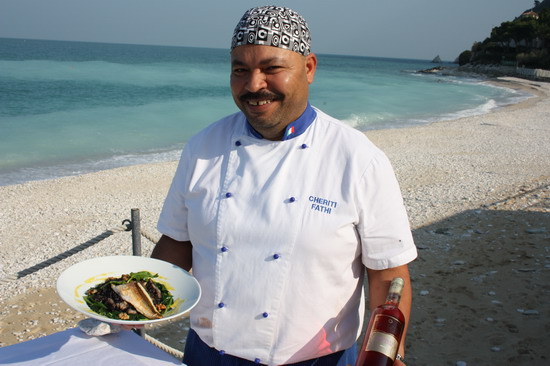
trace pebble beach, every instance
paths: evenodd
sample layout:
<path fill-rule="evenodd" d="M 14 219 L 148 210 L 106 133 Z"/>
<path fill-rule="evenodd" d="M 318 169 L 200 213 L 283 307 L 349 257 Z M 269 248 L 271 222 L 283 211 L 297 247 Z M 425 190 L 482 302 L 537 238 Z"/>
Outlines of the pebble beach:
<path fill-rule="evenodd" d="M 401 186 L 419 253 L 418 259 L 410 265 L 413 288 L 413 309 L 407 339 L 406 365 L 448 365 L 465 366 L 497 364 L 534 365 L 550 365 L 546 336 L 550 331 L 550 83 L 501 76 L 491 82 L 500 86 L 528 91 L 534 96 L 520 103 L 497 109 L 487 114 L 408 128 L 368 131 L 366 135 L 390 157 Z M 74 327 L 83 316 L 66 306 L 56 294 L 55 283 L 60 273 L 74 263 L 98 256 L 132 254 L 131 232 L 119 232 L 68 258 L 17 280 L 7 280 L 10 276 L 83 243 L 112 228 L 118 228 L 134 208 L 140 208 L 142 229 L 154 239 L 160 236 L 154 227 L 177 164 L 177 161 L 126 167 L 70 177 L 0 187 L 0 348 Z M 149 334 L 182 351 L 187 325 L 185 318 L 146 330 Z M 154 243 L 142 238 L 142 255 L 149 256 Z"/>

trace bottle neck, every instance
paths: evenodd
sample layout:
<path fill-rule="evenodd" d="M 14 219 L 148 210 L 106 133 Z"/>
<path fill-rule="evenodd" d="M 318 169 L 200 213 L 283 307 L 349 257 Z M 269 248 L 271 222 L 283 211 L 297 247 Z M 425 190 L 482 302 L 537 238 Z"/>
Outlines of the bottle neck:
<path fill-rule="evenodd" d="M 388 293 L 385 304 L 386 303 L 388 305 L 395 305 L 395 306 L 399 305 L 401 294 L 399 293 Z"/>
<path fill-rule="evenodd" d="M 396 307 L 399 303 L 401 296 L 402 291 L 404 286 L 404 282 L 402 278 L 394 278 L 391 283 L 388 292 L 388 294 L 386 298 L 386 304 L 391 305 L 395 305 Z"/>

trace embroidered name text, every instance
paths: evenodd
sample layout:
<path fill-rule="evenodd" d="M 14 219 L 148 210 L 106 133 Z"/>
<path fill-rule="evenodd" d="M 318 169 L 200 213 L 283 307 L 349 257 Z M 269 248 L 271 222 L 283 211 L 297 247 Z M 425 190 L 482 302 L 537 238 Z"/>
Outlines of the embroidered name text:
<path fill-rule="evenodd" d="M 337 202 L 328 200 L 320 197 L 313 196 L 309 196 L 309 200 L 311 203 L 311 209 L 317 211 L 328 214 L 331 214 L 333 209 L 337 207 Z"/>

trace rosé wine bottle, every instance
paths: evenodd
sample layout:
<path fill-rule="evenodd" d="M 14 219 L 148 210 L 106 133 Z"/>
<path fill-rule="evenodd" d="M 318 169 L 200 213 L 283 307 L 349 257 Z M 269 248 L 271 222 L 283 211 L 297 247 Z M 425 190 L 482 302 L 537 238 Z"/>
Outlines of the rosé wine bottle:
<path fill-rule="evenodd" d="M 405 319 L 403 314 L 398 307 L 404 285 L 404 279 L 397 277 L 392 280 L 389 289 L 385 304 L 379 306 L 372 312 L 366 334 L 358 356 L 356 366 L 390 366 L 394 363 L 405 326 Z"/>

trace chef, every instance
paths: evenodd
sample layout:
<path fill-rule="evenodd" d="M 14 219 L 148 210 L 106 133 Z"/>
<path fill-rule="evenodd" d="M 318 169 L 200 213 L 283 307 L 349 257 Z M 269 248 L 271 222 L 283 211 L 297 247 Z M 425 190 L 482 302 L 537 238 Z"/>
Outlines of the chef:
<path fill-rule="evenodd" d="M 411 289 L 407 264 L 417 256 L 400 190 L 390 163 L 384 153 L 371 143 L 364 134 L 333 118 L 309 103 L 309 86 L 314 80 L 318 57 L 312 52 L 309 28 L 304 18 L 290 8 L 263 6 L 248 10 L 236 26 L 231 43 L 231 87 L 233 98 L 240 111 L 215 122 L 190 139 L 185 147 L 158 222 L 158 229 L 163 235 L 151 255 L 191 271 L 201 285 L 202 297 L 191 313 L 191 327 L 186 344 L 184 362 L 189 366 L 242 365 L 354 365 L 357 353 L 356 343 L 361 331 L 365 308 L 363 281 L 367 273 L 370 308 L 384 303 L 390 281 L 395 277 L 405 278 L 405 287 L 400 306 L 407 319 L 410 313 Z M 405 349 L 402 341 L 395 365 L 400 365 Z"/>

